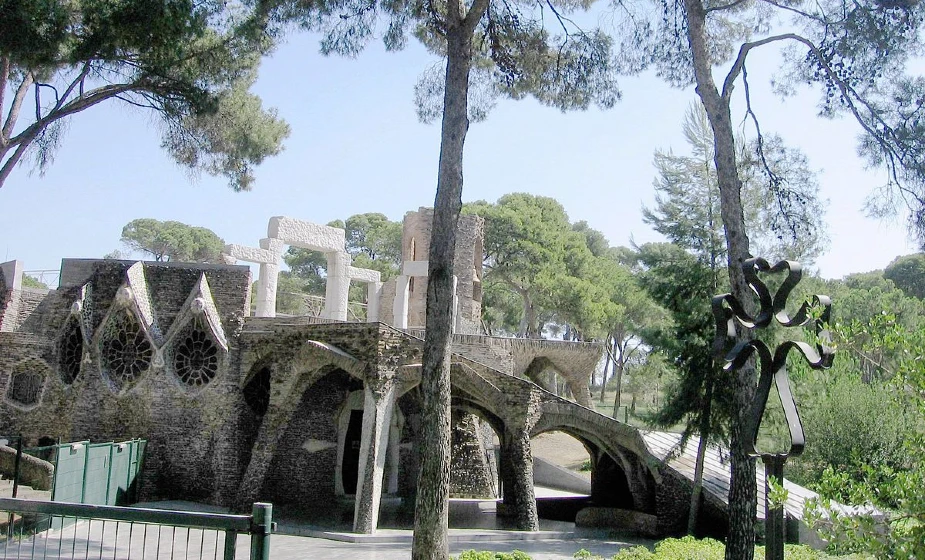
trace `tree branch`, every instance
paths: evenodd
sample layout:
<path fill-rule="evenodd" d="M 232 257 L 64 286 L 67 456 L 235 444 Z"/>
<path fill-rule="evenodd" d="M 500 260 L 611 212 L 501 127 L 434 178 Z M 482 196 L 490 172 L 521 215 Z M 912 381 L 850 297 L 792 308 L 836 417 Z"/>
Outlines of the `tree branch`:
<path fill-rule="evenodd" d="M 36 82 L 35 85 L 37 90 L 42 87 L 46 87 L 53 90 L 55 94 L 56 98 L 55 104 L 55 108 L 59 107 L 62 102 L 63 102 L 63 98 L 59 94 L 58 90 L 52 85 L 47 83 L 41 82 Z M 37 110 L 37 115 L 39 114 Z"/>
<path fill-rule="evenodd" d="M 6 179 L 10 174 L 15 166 L 39 132 L 37 130 L 32 136 L 25 139 L 18 144 L 16 149 L 13 154 L 0 168 L 0 188 L 4 184 Z"/>
<path fill-rule="evenodd" d="M 757 41 L 745 43 L 741 46 L 738 55 L 724 81 L 721 97 L 728 102 L 733 88 L 735 80 L 741 72 L 748 54 L 751 49 L 765 45 L 774 42 L 789 40 L 800 40 L 808 42 L 809 41 L 793 33 L 771 36 Z"/>
<path fill-rule="evenodd" d="M 798 9 L 792 6 L 782 4 L 775 0 L 760 0 L 763 2 L 782 10 L 788 11 L 805 18 L 827 25 L 839 24 L 844 22 L 844 18 L 840 21 L 831 21 L 827 20 L 824 14 L 821 17 Z"/>
<path fill-rule="evenodd" d="M 720 5 L 704 9 L 704 14 L 708 14 L 716 11 L 720 11 L 733 8 L 746 2 L 750 0 L 736 0 L 728 4 Z"/>
<path fill-rule="evenodd" d="M 8 56 L 2 56 L 0 59 L 0 113 L 2 113 L 5 100 L 5 96 L 11 64 Z M 0 135 L 0 146 L 2 146 L 5 139 Z"/>
<path fill-rule="evenodd" d="M 11 137 L 14 126 L 18 119 L 22 104 L 27 93 L 34 80 L 34 75 L 30 72 L 24 76 L 23 80 L 18 87 L 14 95 L 14 98 L 2 131 L 4 146 L 8 146 L 12 144 Z"/>
<path fill-rule="evenodd" d="M 471 6 L 462 22 L 462 25 L 466 32 L 471 35 L 488 8 L 489 0 L 474 0 Z M 449 1 L 452 4 L 454 0 Z"/>
<path fill-rule="evenodd" d="M 81 71 L 75 80 L 73 80 L 66 89 L 64 93 L 60 98 L 59 102 L 56 105 L 54 110 L 59 110 L 64 103 L 73 91 L 75 87 L 80 86 L 80 89 L 78 97 L 83 97 L 84 93 L 83 89 L 84 81 L 91 68 L 91 61 L 87 61 L 84 65 Z"/>
<path fill-rule="evenodd" d="M 157 89 L 153 86 L 141 83 L 133 83 L 131 84 L 108 85 L 93 90 L 87 95 L 67 103 L 58 110 L 51 112 L 28 127 L 10 141 L 10 145 L 19 144 L 34 139 L 39 133 L 51 123 L 88 108 L 101 102 L 129 91 L 153 91 Z"/>

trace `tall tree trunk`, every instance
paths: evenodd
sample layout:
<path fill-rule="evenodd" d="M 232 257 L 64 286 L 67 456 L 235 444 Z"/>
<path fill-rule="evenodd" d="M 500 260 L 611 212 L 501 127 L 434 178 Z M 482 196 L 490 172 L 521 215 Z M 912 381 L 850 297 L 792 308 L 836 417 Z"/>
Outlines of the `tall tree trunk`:
<path fill-rule="evenodd" d="M 448 502 L 450 455 L 450 378 L 449 374 L 453 292 L 452 286 L 456 231 L 462 204 L 463 171 L 462 167 L 464 143 L 469 123 L 467 113 L 468 78 L 471 64 L 471 31 L 460 16 L 450 13 L 447 34 L 447 60 L 439 171 L 429 257 L 426 316 L 426 328 L 421 371 L 422 417 L 420 438 L 421 466 L 418 482 L 412 550 L 412 558 L 416 560 L 444 560 L 449 557 L 448 538 Z"/>
<path fill-rule="evenodd" d="M 609 336 L 605 344 L 605 363 L 602 376 L 600 395 L 600 403 L 604 405 L 605 399 L 605 394 L 607 383 L 607 379 L 608 369 L 612 362 L 612 357 L 610 351 L 610 339 Z"/>
<path fill-rule="evenodd" d="M 617 418 L 618 412 L 622 402 L 622 387 L 623 375 L 625 371 L 625 362 L 624 357 L 625 343 L 622 347 L 618 346 L 617 337 L 613 337 L 612 353 L 614 361 L 614 376 L 615 394 L 614 401 L 613 418 Z M 619 359 L 617 359 L 617 353 L 619 350 Z"/>
<path fill-rule="evenodd" d="M 700 419 L 699 437 L 691 501 L 687 531 L 688 535 L 694 535 L 698 521 L 702 492 L 702 486 L 705 454 L 707 449 L 710 431 L 712 396 L 712 375 L 708 374 L 705 390 L 705 399 Z"/>
<path fill-rule="evenodd" d="M 706 13 L 701 0 L 684 0 L 687 21 L 688 37 L 692 53 L 697 93 L 706 111 L 714 136 L 714 157 L 720 194 L 720 209 L 725 231 L 730 282 L 733 295 L 747 305 L 750 299 L 741 264 L 749 257 L 748 242 L 741 199 L 741 182 L 737 173 L 734 134 L 731 122 L 730 103 L 731 88 L 725 90 L 721 96 L 714 83 L 706 27 Z M 731 477 L 729 495 L 729 532 L 726 543 L 726 560 L 752 560 L 754 556 L 754 528 L 756 509 L 755 461 L 746 452 L 742 434 L 755 390 L 756 377 L 754 367 L 743 367 L 738 370 L 731 381 L 733 387 L 735 416 L 730 427 L 730 439 Z"/>

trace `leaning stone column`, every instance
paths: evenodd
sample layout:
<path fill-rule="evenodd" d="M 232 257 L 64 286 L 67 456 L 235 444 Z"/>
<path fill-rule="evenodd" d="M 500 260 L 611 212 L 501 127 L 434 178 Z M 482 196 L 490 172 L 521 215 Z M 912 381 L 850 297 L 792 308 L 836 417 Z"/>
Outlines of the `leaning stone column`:
<path fill-rule="evenodd" d="M 323 316 L 328 319 L 346 321 L 350 279 L 347 270 L 351 262 L 350 256 L 345 252 L 331 252 L 326 254 L 327 262 L 326 292 Z"/>
<path fill-rule="evenodd" d="M 392 378 L 367 379 L 364 389 L 365 396 L 355 508 L 354 533 L 373 534 L 377 527 L 382 490 L 382 482 L 392 416 L 397 394 L 396 384 Z"/>

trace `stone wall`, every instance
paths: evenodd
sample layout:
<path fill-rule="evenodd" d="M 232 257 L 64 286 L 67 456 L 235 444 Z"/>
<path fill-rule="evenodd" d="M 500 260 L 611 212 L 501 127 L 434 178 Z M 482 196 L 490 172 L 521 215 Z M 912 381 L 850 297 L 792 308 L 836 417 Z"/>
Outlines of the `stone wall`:
<path fill-rule="evenodd" d="M 0 432 L 20 431 L 33 442 L 40 437 L 60 438 L 64 441 L 87 440 L 98 441 L 143 438 L 149 440 L 145 469 L 145 488 L 148 497 L 212 499 L 216 477 L 238 475 L 236 461 L 225 461 L 226 453 L 236 448 L 227 429 L 239 400 L 237 370 L 231 366 L 235 338 L 230 336 L 228 352 L 218 350 L 215 376 L 201 387 L 181 382 L 170 358 L 163 364 L 153 358 L 132 382 L 116 390 L 101 373 L 101 329 L 114 306 L 115 294 L 126 282 L 126 275 L 133 261 L 67 260 L 63 262 L 61 289 L 43 295 L 33 291 L 24 299 L 32 312 L 17 314 L 17 332 L 0 335 L 0 411 Z M 246 310 L 249 270 L 245 267 L 145 263 L 142 270 L 151 309 L 161 333 L 167 333 L 180 315 L 203 274 L 207 278 L 222 329 L 229 334 L 239 331 Z M 82 286 L 90 286 L 90 294 L 85 301 L 88 332 L 76 377 L 70 380 L 62 372 L 60 337 Z M 42 376 L 38 402 L 28 405 L 11 400 L 11 382 L 22 371 Z M 221 467 L 227 462 L 234 467 L 227 472 Z M 166 358 L 172 349 L 164 347 Z M 153 340 L 144 335 L 149 347 Z"/>
<path fill-rule="evenodd" d="M 22 454 L 19 468 L 19 483 L 37 490 L 51 490 L 54 473 L 54 465 L 46 461 L 28 454 Z M 5 445 L 0 445 L 0 470 L 6 478 L 12 479 L 15 475 L 15 465 L 17 452 L 15 448 Z"/>
<path fill-rule="evenodd" d="M 497 481 L 492 476 L 494 458 L 487 455 L 481 423 L 476 416 L 455 409 L 452 414 L 452 434 L 451 443 L 452 449 L 450 483 L 450 495 L 456 498 L 474 498 L 491 499 L 496 497 Z"/>

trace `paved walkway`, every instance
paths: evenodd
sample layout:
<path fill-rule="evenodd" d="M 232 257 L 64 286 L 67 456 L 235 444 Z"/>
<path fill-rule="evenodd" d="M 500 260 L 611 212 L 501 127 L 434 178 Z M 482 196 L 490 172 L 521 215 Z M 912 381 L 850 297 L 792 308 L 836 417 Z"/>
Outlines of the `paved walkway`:
<path fill-rule="evenodd" d="M 81 521 L 59 529 L 43 531 L 33 537 L 28 535 L 0 544 L 0 558 L 40 558 L 52 560 L 100 558 L 116 560 L 147 559 L 221 559 L 225 535 L 216 532 L 98 521 Z M 570 560 L 576 551 L 585 549 L 606 558 L 627 547 L 645 543 L 604 536 L 544 535 L 542 531 L 534 533 L 488 533 L 472 530 L 450 530 L 450 551 L 453 556 L 470 549 L 510 552 L 516 549 L 526 552 L 536 560 Z M 407 537 L 385 541 L 346 542 L 321 538 L 276 534 L 271 537 L 271 560 L 404 560 L 411 556 L 411 532 L 406 530 L 407 535 L 377 535 Z M 246 536 L 238 536 L 236 546 L 236 560 L 249 559 L 250 538 Z"/>
<path fill-rule="evenodd" d="M 6 543 L 0 542 L 0 558 L 87 559 L 127 560 L 136 559 L 221 559 L 226 537 L 221 532 L 150 525 L 84 520 L 41 532 L 33 537 L 27 534 Z M 573 523 L 541 520 L 539 532 L 519 532 L 500 529 L 504 521 L 495 517 L 495 503 L 491 501 L 453 500 L 451 506 L 450 553 L 455 556 L 469 549 L 508 552 L 521 549 L 536 560 L 570 559 L 581 548 L 607 558 L 624 548 L 640 544 L 650 545 L 651 541 L 618 537 L 603 531 L 576 529 Z M 382 529 L 373 535 L 359 535 L 345 531 L 321 529 L 303 524 L 280 511 L 273 516 L 279 524 L 278 532 L 271 537 L 271 559 L 276 560 L 402 560 L 410 557 L 413 534 L 409 529 Z M 160 502 L 139 505 L 164 509 L 217 512 L 220 508 L 187 502 Z M 236 560 L 249 559 L 250 538 L 243 535 L 236 538 Z"/>

